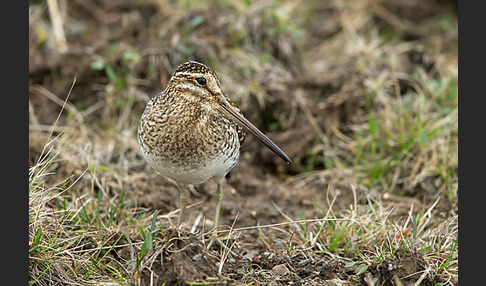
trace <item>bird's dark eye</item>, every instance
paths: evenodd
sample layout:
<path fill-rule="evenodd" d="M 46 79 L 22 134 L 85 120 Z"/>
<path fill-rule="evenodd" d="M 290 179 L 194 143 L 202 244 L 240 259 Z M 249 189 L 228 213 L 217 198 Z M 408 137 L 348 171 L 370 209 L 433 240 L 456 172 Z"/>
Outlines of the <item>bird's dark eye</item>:
<path fill-rule="evenodd" d="M 199 78 L 196 78 L 197 83 L 202 86 L 206 85 L 207 81 L 206 82 L 206 78 L 202 77 L 197 77 Z"/>

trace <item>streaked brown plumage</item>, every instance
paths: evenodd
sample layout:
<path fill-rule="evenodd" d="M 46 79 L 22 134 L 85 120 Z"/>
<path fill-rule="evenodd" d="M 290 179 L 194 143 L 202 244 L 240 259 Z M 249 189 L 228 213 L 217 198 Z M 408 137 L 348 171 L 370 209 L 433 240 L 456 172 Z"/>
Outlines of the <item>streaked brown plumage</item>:
<path fill-rule="evenodd" d="M 149 101 L 142 115 L 138 129 L 138 138 L 141 152 L 149 164 L 161 174 L 175 181 L 179 186 L 181 193 L 181 207 L 178 223 L 181 224 L 188 201 L 188 191 L 186 186 L 192 184 L 199 184 L 212 179 L 218 184 L 217 204 L 215 218 L 215 228 L 219 224 L 222 193 L 221 183 L 225 176 L 237 163 L 240 148 L 245 136 L 244 128 L 252 133 L 265 145 L 287 162 L 291 162 L 290 158 L 241 114 L 238 108 L 221 90 L 220 82 L 215 72 L 201 63 L 190 61 L 180 65 L 172 76 L 165 90 L 157 95 Z"/>

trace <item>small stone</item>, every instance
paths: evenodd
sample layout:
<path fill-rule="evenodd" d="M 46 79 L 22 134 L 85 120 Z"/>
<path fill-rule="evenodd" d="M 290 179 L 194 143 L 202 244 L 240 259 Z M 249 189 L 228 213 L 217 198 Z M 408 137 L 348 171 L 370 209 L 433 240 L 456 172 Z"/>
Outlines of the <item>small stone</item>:
<path fill-rule="evenodd" d="M 202 258 L 202 254 L 197 254 L 193 256 L 192 259 L 194 261 L 200 261 Z"/>
<path fill-rule="evenodd" d="M 271 269 L 271 272 L 279 276 L 283 276 L 289 273 L 289 271 L 287 267 L 283 264 L 279 264 L 281 265 L 277 265 Z"/>
<path fill-rule="evenodd" d="M 311 259 L 305 259 L 301 261 L 298 263 L 298 266 L 302 267 L 305 266 L 311 262 Z"/>
<path fill-rule="evenodd" d="M 243 256 L 243 257 L 249 260 L 250 261 L 252 261 L 254 255 L 252 253 L 248 253 Z"/>
<path fill-rule="evenodd" d="M 270 260 L 274 259 L 276 255 L 274 254 L 276 253 L 270 253 L 272 254 L 268 255 L 266 259 L 269 260 Z"/>
<path fill-rule="evenodd" d="M 257 264 L 261 263 L 261 262 L 258 256 L 254 255 L 252 259 L 252 262 Z"/>
<path fill-rule="evenodd" d="M 288 255 L 284 255 L 283 257 L 291 266 L 292 264 L 292 263 L 291 259 Z"/>
<path fill-rule="evenodd" d="M 349 285 L 351 284 L 347 284 L 349 283 L 345 281 L 340 279 L 335 278 L 333 279 L 328 280 L 325 282 L 327 282 L 329 286 L 342 286 Z"/>

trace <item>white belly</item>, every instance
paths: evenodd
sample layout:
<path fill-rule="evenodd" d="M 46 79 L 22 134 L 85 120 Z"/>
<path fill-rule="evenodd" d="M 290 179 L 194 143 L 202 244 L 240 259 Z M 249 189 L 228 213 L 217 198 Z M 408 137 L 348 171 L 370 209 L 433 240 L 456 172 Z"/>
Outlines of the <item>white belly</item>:
<path fill-rule="evenodd" d="M 222 154 L 209 162 L 203 164 L 183 167 L 179 164 L 175 165 L 146 153 L 142 147 L 141 151 L 144 157 L 150 165 L 162 175 L 175 181 L 180 184 L 200 184 L 211 179 L 222 179 L 236 165 L 239 155 L 239 148 L 232 153 L 230 158 L 229 156 Z"/>

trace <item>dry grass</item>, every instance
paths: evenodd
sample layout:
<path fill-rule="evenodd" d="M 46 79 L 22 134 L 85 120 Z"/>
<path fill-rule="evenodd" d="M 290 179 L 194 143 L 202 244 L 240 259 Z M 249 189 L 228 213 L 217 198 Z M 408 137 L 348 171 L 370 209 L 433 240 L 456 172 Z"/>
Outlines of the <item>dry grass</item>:
<path fill-rule="evenodd" d="M 327 283 L 367 285 L 457 285 L 458 271 L 457 160 L 458 156 L 457 15 L 447 4 L 433 2 L 426 4 L 371 1 L 177 1 L 141 1 L 137 4 L 115 1 L 95 7 L 91 1 L 60 1 L 52 17 L 44 3 L 30 3 L 29 45 L 29 273 L 31 285 L 163 285 L 187 284 L 320 285 Z M 246 142 L 238 168 L 225 185 L 227 207 L 222 222 L 230 227 L 220 232 L 228 248 L 207 250 L 203 240 L 208 237 L 205 214 L 211 207 L 210 185 L 196 186 L 186 228 L 174 228 L 173 217 L 177 216 L 177 189 L 148 167 L 140 155 L 135 134 L 140 116 L 147 100 L 164 87 L 175 66 L 189 58 L 207 63 L 219 73 L 224 90 L 239 104 L 246 117 L 266 131 L 295 162 L 288 169 L 250 137 Z M 67 54 L 57 49 L 61 24 L 68 47 Z M 52 29 L 51 16 L 58 28 Z"/>

